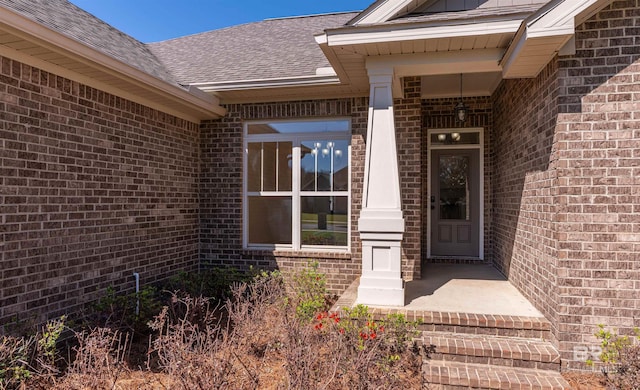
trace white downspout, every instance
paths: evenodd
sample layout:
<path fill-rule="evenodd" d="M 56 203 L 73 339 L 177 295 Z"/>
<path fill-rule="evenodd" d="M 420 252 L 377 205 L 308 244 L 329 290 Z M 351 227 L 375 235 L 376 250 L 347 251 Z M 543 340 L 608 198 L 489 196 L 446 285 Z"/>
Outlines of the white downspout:
<path fill-rule="evenodd" d="M 136 306 L 135 313 L 136 317 L 139 316 L 140 302 L 139 294 L 140 290 L 140 277 L 139 273 L 135 272 L 134 271 L 133 275 L 135 279 L 135 283 L 136 301 Z"/>

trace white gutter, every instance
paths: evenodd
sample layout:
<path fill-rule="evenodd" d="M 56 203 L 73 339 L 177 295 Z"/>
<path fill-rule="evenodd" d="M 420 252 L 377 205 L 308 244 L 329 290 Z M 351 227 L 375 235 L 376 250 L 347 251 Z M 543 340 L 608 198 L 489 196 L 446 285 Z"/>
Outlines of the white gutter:
<path fill-rule="evenodd" d="M 340 80 L 333 71 L 331 75 L 324 75 L 302 76 L 283 78 L 275 78 L 218 82 L 198 83 L 190 84 L 190 87 L 196 87 L 205 92 L 218 92 L 244 90 L 257 89 L 280 88 L 325 85 L 334 85 L 340 83 Z"/>
<path fill-rule="evenodd" d="M 9 27 L 10 33 L 28 41 L 33 42 L 45 48 L 62 54 L 87 65 L 104 71 L 144 89 L 170 97 L 177 103 L 186 104 L 206 115 L 214 114 L 218 116 L 224 116 L 227 110 L 219 105 L 219 99 L 214 96 L 195 95 L 177 85 L 171 84 L 112 57 L 96 50 L 78 41 L 56 31 L 50 29 L 22 15 L 4 7 L 0 7 L 0 24 Z"/>

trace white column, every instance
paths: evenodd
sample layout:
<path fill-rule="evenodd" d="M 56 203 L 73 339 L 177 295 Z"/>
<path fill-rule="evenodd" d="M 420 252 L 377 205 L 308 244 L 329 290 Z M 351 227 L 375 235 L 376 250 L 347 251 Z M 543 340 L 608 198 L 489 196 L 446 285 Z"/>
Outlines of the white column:
<path fill-rule="evenodd" d="M 362 274 L 359 285 L 357 303 L 379 306 L 404 306 L 404 285 L 401 275 L 401 242 L 404 231 L 404 220 L 402 215 L 394 120 L 392 91 L 393 71 L 392 67 L 368 68 L 371 89 L 367 133 L 363 205 L 358 223 L 358 227 L 362 243 Z"/>

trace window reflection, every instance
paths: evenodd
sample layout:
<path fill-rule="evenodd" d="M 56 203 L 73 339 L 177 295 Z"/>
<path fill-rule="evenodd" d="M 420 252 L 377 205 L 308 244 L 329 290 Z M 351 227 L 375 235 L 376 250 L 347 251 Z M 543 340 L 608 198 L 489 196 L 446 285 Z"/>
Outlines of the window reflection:
<path fill-rule="evenodd" d="M 348 198 L 345 196 L 338 196 L 334 197 L 301 197 L 301 244 L 306 245 L 337 246 L 346 246 L 348 234 Z"/>
<path fill-rule="evenodd" d="M 301 147 L 301 191 L 346 191 L 348 188 L 348 142 L 345 140 L 323 140 L 321 141 L 303 141 Z"/>

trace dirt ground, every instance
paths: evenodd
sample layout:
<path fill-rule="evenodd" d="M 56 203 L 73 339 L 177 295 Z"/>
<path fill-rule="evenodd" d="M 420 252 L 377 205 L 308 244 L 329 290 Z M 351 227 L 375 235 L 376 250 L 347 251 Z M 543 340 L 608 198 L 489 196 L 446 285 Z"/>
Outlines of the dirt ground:
<path fill-rule="evenodd" d="M 607 388 L 604 385 L 604 379 L 602 374 L 598 373 L 570 372 L 567 372 L 562 374 L 565 379 L 571 385 L 574 390 L 603 390 Z"/>

